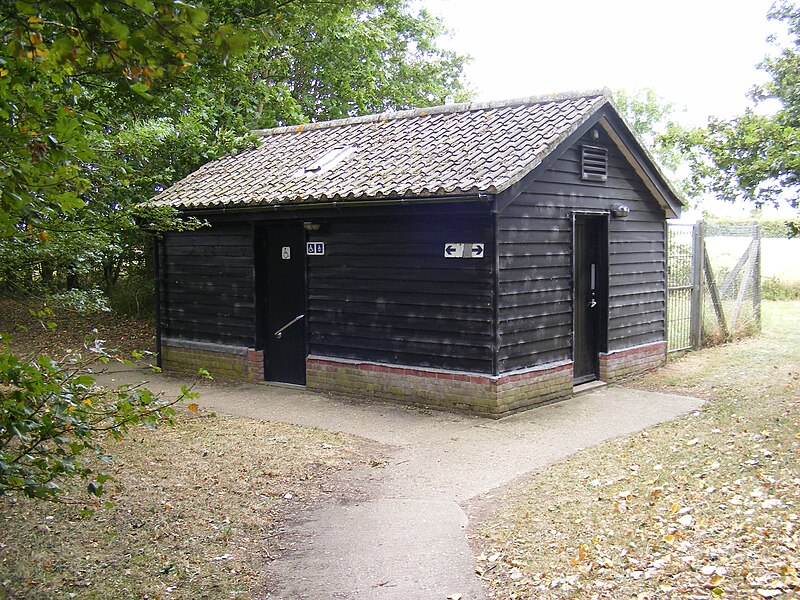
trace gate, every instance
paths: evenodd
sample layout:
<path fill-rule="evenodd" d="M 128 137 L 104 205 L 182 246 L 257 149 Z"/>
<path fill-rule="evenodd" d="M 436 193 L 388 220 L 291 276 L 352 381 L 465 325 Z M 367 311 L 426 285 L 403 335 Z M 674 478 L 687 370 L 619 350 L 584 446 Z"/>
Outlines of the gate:
<path fill-rule="evenodd" d="M 667 250 L 667 340 L 669 352 L 698 348 L 701 343 L 715 343 L 750 333 L 760 327 L 761 308 L 760 279 L 761 236 L 759 225 L 719 225 L 700 222 L 695 224 L 669 224 Z M 708 305 L 708 310 L 704 311 L 704 305 Z"/>
<path fill-rule="evenodd" d="M 700 341 L 702 294 L 702 261 L 694 258 L 702 255 L 702 224 L 668 224 L 667 265 L 667 285 L 668 291 L 667 314 L 667 340 L 669 352 L 691 349 L 698 346 Z"/>

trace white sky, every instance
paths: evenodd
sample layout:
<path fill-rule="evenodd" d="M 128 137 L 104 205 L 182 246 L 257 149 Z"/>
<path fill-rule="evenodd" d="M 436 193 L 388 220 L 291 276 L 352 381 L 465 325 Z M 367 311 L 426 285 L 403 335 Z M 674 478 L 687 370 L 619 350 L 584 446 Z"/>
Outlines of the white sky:
<path fill-rule="evenodd" d="M 485 101 L 603 88 L 635 90 L 646 86 L 674 104 L 679 111 L 673 117 L 685 125 L 705 125 L 708 116 L 731 117 L 753 104 L 746 95 L 753 85 L 767 78 L 756 66 L 770 51 L 767 35 L 784 32 L 780 24 L 766 19 L 773 0 L 672 0 L 668 2 L 637 0 L 415 0 L 418 5 L 443 18 L 453 37 L 441 40 L 442 47 L 470 55 L 473 60 L 465 69 L 466 80 L 477 93 L 476 100 Z M 745 214 L 751 207 L 705 200 L 704 205 L 716 213 Z M 688 213 L 687 218 L 694 219 L 698 213 Z"/>
<path fill-rule="evenodd" d="M 452 39 L 442 40 L 442 46 L 473 56 L 473 61 L 466 69 L 466 77 L 478 94 L 477 100 L 496 100 L 569 91 L 649 87 L 688 112 L 681 120 L 688 124 L 703 124 L 707 115 L 728 116 L 741 112 L 749 103 L 745 95 L 751 86 L 764 77 L 754 66 L 770 51 L 765 38 L 780 26 L 765 17 L 773 0 L 674 0 L 667 2 L 636 0 L 417 0 L 418 4 L 441 17 L 453 33 Z"/>

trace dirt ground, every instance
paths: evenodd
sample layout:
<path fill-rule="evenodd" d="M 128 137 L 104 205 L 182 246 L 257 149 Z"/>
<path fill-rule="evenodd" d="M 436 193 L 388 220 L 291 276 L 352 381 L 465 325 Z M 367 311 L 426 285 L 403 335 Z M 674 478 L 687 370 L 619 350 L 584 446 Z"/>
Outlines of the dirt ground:
<path fill-rule="evenodd" d="M 154 325 L 148 321 L 124 317 L 108 312 L 99 312 L 86 315 L 66 310 L 54 310 L 50 315 L 42 304 L 31 300 L 0 298 L 0 332 L 11 335 L 13 350 L 22 355 L 38 353 L 59 357 L 68 350 L 81 351 L 86 341 L 93 338 L 105 340 L 106 347 L 118 350 L 120 354 L 129 355 L 133 351 L 153 351 L 155 347 Z"/>
<path fill-rule="evenodd" d="M 640 387 L 708 398 L 703 410 L 636 435 L 584 451 L 508 489 L 492 517 L 473 531 L 479 572 L 496 598 L 800 598 L 800 531 L 798 524 L 800 501 L 800 302 L 766 304 L 763 335 L 672 359 L 667 367 L 634 382 Z"/>
<path fill-rule="evenodd" d="M 283 552 L 282 523 L 335 491 L 338 473 L 366 464 L 378 464 L 379 445 L 354 437 L 322 430 L 218 415 L 181 409 L 174 427 L 136 428 L 121 442 L 103 441 L 104 456 L 94 461 L 98 468 L 114 477 L 100 501 L 85 494 L 79 480 L 66 502 L 57 504 L 13 496 L 0 496 L 0 598 L 140 598 L 144 599 L 251 598 L 262 593 L 264 565 Z M 153 336 L 150 324 L 102 313 L 88 317 L 62 311 L 53 315 L 31 316 L 30 311 L 40 309 L 27 304 L 5 300 L 0 301 L 0 331 L 11 330 L 14 350 L 21 354 L 45 352 L 57 357 L 70 350 L 80 349 L 92 329 L 123 353 L 152 348 Z M 55 330 L 47 327 L 46 322 L 56 322 Z"/>

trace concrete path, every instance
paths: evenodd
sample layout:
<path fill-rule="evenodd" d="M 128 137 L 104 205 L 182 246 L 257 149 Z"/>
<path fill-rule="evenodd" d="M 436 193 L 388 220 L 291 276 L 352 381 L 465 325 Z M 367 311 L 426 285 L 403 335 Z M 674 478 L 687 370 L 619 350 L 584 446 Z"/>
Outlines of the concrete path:
<path fill-rule="evenodd" d="M 497 420 L 333 398 L 295 389 L 255 384 L 236 385 L 203 383 L 199 386 L 201 406 L 226 414 L 326 428 L 376 440 L 392 447 L 386 467 L 357 470 L 347 485 L 355 493 L 340 495 L 305 514 L 303 520 L 289 525 L 286 532 L 292 549 L 270 565 L 268 575 L 274 585 L 268 599 L 443 600 L 457 593 L 465 600 L 487 598 L 474 572 L 474 560 L 466 539 L 468 518 L 463 508 L 471 500 L 586 447 L 619 437 L 696 410 L 703 402 L 697 399 L 610 386 L 569 400 Z M 151 388 L 174 393 L 180 385 L 179 379 L 149 375 Z M 117 383 L 134 381 L 142 375 L 130 370 L 100 377 Z"/>

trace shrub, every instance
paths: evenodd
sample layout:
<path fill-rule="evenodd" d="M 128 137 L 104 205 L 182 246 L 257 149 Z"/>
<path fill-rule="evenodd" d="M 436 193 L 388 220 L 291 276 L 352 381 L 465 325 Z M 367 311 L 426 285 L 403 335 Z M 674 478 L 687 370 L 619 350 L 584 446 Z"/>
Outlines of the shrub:
<path fill-rule="evenodd" d="M 783 280 L 775 276 L 767 277 L 762 280 L 762 300 L 800 300 L 800 282 L 795 281 L 789 282 Z"/>

